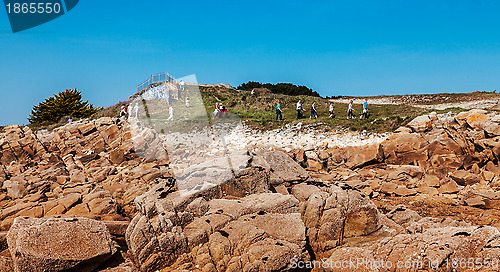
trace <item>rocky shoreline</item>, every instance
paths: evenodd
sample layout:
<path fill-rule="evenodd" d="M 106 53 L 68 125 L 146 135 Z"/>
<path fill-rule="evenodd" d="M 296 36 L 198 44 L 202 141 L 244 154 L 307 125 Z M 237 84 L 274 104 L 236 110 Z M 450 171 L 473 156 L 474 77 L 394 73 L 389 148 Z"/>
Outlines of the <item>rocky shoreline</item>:
<path fill-rule="evenodd" d="M 500 233 L 498 229 L 500 215 L 496 213 L 500 199 L 500 115 L 481 110 L 472 110 L 455 116 L 432 114 L 419 117 L 393 133 L 383 135 L 330 130 L 322 125 L 306 126 L 299 124 L 275 131 L 257 132 L 241 126 L 225 134 L 224 145 L 215 143 L 190 146 L 183 140 L 173 145 L 172 139 L 135 124 L 110 118 L 72 123 L 48 132 L 33 132 L 28 127 L 8 126 L 0 136 L 0 230 L 0 271 L 293 271 L 302 268 L 315 271 L 465 271 L 473 270 L 498 271 Z M 456 210 L 490 215 L 489 227 L 443 212 L 427 218 L 418 208 L 424 204 L 431 206 L 436 199 L 444 199 Z M 341 266 L 354 258 L 360 260 L 350 267 Z M 464 267 L 459 265 L 463 259 L 468 264 Z"/>

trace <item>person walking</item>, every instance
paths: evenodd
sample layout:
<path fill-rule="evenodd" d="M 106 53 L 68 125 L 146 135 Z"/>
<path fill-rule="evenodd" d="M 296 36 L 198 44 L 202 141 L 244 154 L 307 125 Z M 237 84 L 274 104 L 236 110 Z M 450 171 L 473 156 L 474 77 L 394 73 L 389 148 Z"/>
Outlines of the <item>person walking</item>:
<path fill-rule="evenodd" d="M 334 111 L 333 102 L 330 102 L 329 109 L 329 114 L 330 112 L 329 118 L 333 118 L 335 115 L 334 116 Z"/>
<path fill-rule="evenodd" d="M 220 103 L 219 106 L 219 118 L 224 118 L 225 114 L 225 109 L 222 103 Z"/>
<path fill-rule="evenodd" d="M 311 109 L 310 119 L 314 116 L 316 118 L 318 117 L 315 105 L 315 100 L 312 104 Z"/>
<path fill-rule="evenodd" d="M 124 118 L 125 117 L 127 113 L 126 114 L 126 109 L 125 105 L 122 105 L 121 108 L 120 114 L 120 118 Z"/>
<path fill-rule="evenodd" d="M 297 119 L 301 119 L 303 117 L 302 114 L 302 104 L 300 99 L 297 104 L 296 111 L 297 109 Z"/>
<path fill-rule="evenodd" d="M 351 118 L 350 117 L 354 119 L 355 119 L 355 116 L 353 114 L 353 100 L 352 100 L 349 102 L 347 114 L 347 119 Z"/>
<path fill-rule="evenodd" d="M 132 113 L 133 109 L 132 103 L 130 103 L 128 107 L 128 118 L 130 119 L 132 117 Z"/>
<path fill-rule="evenodd" d="M 138 118 L 139 107 L 137 102 L 134 107 L 135 114 L 135 118 Z"/>
<path fill-rule="evenodd" d="M 276 121 L 278 121 L 278 117 L 279 115 L 279 120 L 282 121 L 283 121 L 282 118 L 282 112 L 281 107 L 279 102 L 277 103 L 276 112 Z"/>
<path fill-rule="evenodd" d="M 213 115 L 213 119 L 218 118 L 219 116 L 219 108 L 218 103 L 216 103 L 214 109 Z"/>
<path fill-rule="evenodd" d="M 255 92 L 255 89 L 252 89 L 251 92 L 251 96 L 254 96 Z"/>
<path fill-rule="evenodd" d="M 182 91 L 186 90 L 185 89 L 185 83 L 181 80 L 180 79 L 180 84 L 179 82 Z"/>
<path fill-rule="evenodd" d="M 369 118 L 368 117 L 367 101 L 367 100 L 366 98 L 363 104 L 363 110 L 362 117 L 365 119 Z"/>
<path fill-rule="evenodd" d="M 170 106 L 169 109 L 169 118 L 167 120 L 173 121 L 173 113 L 174 109 L 173 111 L 173 106 Z"/>

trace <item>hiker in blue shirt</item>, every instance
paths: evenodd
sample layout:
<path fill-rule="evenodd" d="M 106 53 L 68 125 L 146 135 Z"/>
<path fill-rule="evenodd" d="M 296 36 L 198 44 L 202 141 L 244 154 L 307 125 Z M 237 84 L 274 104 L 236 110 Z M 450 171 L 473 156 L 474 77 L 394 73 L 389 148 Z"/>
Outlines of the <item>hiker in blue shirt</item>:
<path fill-rule="evenodd" d="M 282 112 L 281 107 L 279 101 L 276 108 L 276 121 L 278 121 L 278 115 L 281 122 L 282 120 L 283 122 L 282 118 Z"/>
<path fill-rule="evenodd" d="M 363 110 L 362 117 L 366 119 L 368 118 L 367 107 L 367 100 L 366 98 L 363 104 Z"/>

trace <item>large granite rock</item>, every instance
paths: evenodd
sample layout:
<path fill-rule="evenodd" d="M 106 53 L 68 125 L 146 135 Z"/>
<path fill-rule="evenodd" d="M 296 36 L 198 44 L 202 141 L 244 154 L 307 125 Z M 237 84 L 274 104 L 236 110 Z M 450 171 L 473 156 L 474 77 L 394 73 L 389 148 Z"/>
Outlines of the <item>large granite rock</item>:
<path fill-rule="evenodd" d="M 17 217 L 10 229 L 7 238 L 10 253 L 12 257 L 15 271 L 31 271 L 35 272 L 40 271 L 91 271 L 95 269 L 114 254 L 116 250 L 106 225 L 98 221 L 84 218 L 60 218 L 40 219 L 24 217 Z"/>

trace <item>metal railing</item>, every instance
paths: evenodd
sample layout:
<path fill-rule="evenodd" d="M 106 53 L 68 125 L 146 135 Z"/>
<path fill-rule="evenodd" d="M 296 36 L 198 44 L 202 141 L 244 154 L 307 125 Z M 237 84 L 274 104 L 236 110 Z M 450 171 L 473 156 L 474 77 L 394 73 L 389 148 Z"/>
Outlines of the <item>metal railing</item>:
<path fill-rule="evenodd" d="M 166 82 L 174 82 L 175 80 L 175 78 L 167 73 L 168 72 L 162 72 L 164 73 L 160 73 L 152 75 L 145 81 L 140 84 L 136 87 L 136 91 L 137 93 L 145 89 L 152 84 Z"/>

